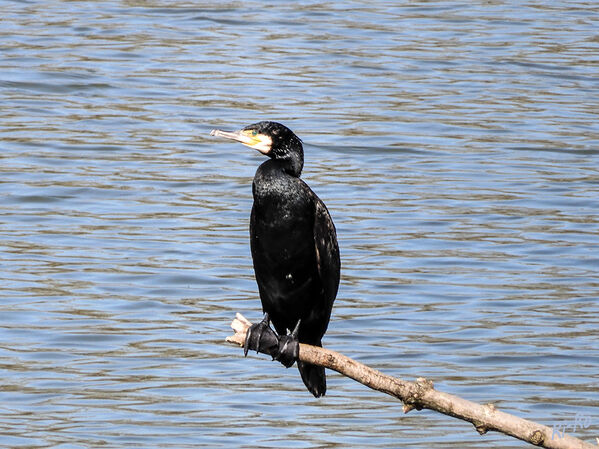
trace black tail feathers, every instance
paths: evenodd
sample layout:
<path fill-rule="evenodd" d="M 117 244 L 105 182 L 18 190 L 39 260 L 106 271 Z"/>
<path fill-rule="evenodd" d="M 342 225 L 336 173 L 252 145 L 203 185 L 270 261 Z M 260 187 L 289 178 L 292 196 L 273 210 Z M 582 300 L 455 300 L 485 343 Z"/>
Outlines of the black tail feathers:
<path fill-rule="evenodd" d="M 325 369 L 322 367 L 298 361 L 298 368 L 304 383 L 308 390 L 317 398 L 325 395 L 326 391 L 326 382 Z"/>

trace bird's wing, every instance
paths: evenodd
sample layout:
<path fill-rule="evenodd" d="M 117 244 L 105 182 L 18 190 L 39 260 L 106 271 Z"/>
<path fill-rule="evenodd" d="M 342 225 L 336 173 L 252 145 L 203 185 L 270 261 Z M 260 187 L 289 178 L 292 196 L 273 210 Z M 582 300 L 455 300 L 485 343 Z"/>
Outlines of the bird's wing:
<path fill-rule="evenodd" d="M 315 205 L 314 236 L 318 270 L 325 292 L 326 298 L 332 303 L 336 296 L 338 288 L 340 276 L 340 262 L 339 251 L 335 227 L 328 211 L 324 203 L 315 195 Z"/>

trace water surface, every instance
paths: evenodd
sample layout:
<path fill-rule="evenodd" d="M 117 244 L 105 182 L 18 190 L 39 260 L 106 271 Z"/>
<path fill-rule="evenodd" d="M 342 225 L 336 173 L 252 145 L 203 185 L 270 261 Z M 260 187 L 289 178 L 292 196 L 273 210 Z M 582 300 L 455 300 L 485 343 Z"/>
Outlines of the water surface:
<path fill-rule="evenodd" d="M 429 376 L 438 388 L 549 425 L 571 425 L 583 416 L 588 427 L 569 432 L 590 442 L 599 436 L 599 279 L 599 127 L 597 7 L 594 2 L 356 2 L 295 2 L 279 5 L 256 2 L 2 2 L 0 80 L 0 434 L 3 446 L 28 448 L 123 447 L 165 448 L 230 447 L 523 447 L 520 442 L 498 434 L 477 435 L 471 425 L 428 411 L 401 414 L 401 403 L 331 372 L 327 398 L 314 400 L 304 388 L 295 368 L 286 370 L 259 355 L 243 359 L 240 349 L 223 344 L 235 311 L 257 320 L 261 315 L 248 244 L 251 179 L 262 158 L 247 148 L 209 137 L 210 128 L 236 129 L 264 118 L 284 122 L 305 141 L 305 179 L 328 205 L 337 226 L 342 258 L 342 281 L 325 345 L 393 375 L 408 379 Z"/>

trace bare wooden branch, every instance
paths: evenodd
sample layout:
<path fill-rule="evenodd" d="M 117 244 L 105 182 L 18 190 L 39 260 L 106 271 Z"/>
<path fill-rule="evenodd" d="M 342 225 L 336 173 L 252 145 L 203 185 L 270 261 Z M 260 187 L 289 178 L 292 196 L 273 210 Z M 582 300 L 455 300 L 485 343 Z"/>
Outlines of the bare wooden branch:
<path fill-rule="evenodd" d="M 305 344 L 300 344 L 299 357 L 301 361 L 325 367 L 334 370 L 367 386 L 395 397 L 402 401 L 404 414 L 414 409 L 430 409 L 472 423 L 481 435 L 489 431 L 497 431 L 537 446 L 552 449 L 596 449 L 599 447 L 563 433 L 557 432 L 546 426 L 500 411 L 492 404 L 481 405 L 434 389 L 432 381 L 421 377 L 414 382 L 407 381 L 387 375 L 334 351 Z M 235 332 L 232 336 L 227 337 L 227 341 L 244 346 L 247 329 L 252 324 L 238 312 L 231 325 Z"/>

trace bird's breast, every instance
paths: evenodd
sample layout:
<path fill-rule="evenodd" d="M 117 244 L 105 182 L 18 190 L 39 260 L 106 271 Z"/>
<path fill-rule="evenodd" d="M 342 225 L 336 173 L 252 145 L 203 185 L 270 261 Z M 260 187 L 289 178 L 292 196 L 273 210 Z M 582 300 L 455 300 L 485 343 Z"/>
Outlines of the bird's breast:
<path fill-rule="evenodd" d="M 255 268 L 261 279 L 277 285 L 277 289 L 296 289 L 314 275 L 313 271 L 316 264 L 316 256 L 313 231 L 314 225 L 314 211 L 309 199 L 300 194 L 290 195 L 279 191 L 267 193 L 255 198 L 250 225 L 250 233 L 252 254 Z"/>

